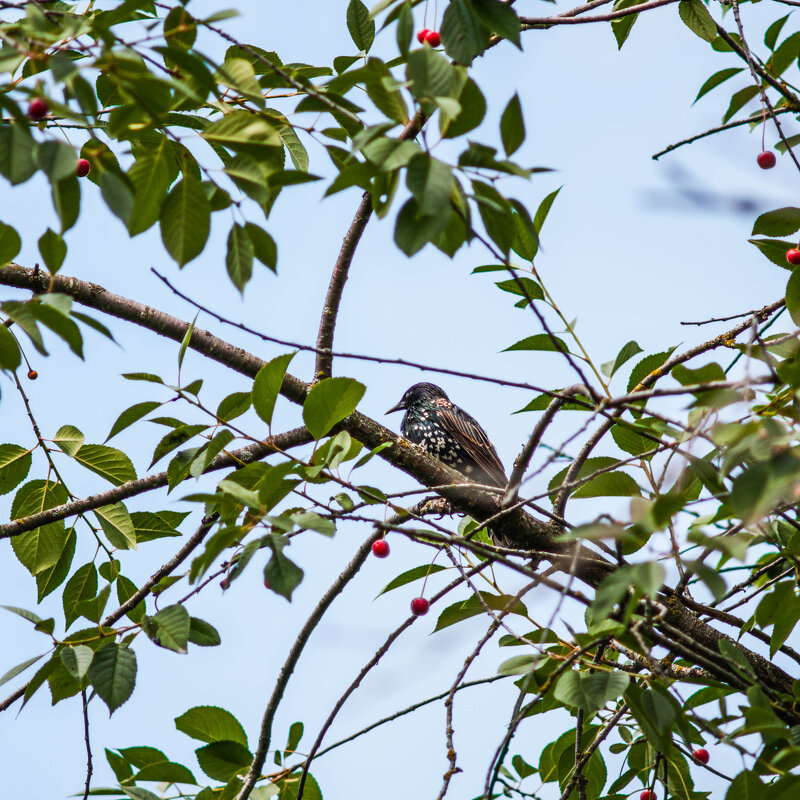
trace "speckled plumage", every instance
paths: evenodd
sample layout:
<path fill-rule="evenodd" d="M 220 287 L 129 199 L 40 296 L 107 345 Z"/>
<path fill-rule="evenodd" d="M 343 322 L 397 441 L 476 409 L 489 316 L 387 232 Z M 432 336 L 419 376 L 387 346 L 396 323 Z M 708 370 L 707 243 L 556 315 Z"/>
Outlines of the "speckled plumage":
<path fill-rule="evenodd" d="M 473 417 L 450 401 L 442 388 L 430 383 L 420 383 L 408 388 L 399 403 L 386 413 L 404 409 L 406 412 L 401 425 L 403 436 L 443 462 L 457 470 L 476 483 L 505 487 L 507 480 L 503 466 L 485 431 Z"/>

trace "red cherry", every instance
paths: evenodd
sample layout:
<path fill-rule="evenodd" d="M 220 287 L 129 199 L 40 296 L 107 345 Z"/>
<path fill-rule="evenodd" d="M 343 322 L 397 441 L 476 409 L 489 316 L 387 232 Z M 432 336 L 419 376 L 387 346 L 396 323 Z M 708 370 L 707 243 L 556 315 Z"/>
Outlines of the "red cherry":
<path fill-rule="evenodd" d="M 49 113 L 49 107 L 47 101 L 43 98 L 34 98 L 30 103 L 28 109 L 28 116 L 32 119 L 37 121 L 42 119 Z"/>
<path fill-rule="evenodd" d="M 773 168 L 776 164 L 776 155 L 771 151 L 764 150 L 757 157 L 757 162 L 759 167 L 764 170 Z"/>
<path fill-rule="evenodd" d="M 693 751 L 693 756 L 694 760 L 704 765 L 708 763 L 710 757 L 708 751 L 704 748 L 699 748 Z"/>
<path fill-rule="evenodd" d="M 38 377 L 38 372 L 32 369 L 30 369 L 27 374 L 27 377 L 31 380 L 36 380 Z"/>
<path fill-rule="evenodd" d="M 376 541 L 372 544 L 372 552 L 376 557 L 380 558 L 384 558 L 388 556 L 390 552 L 389 544 L 385 539 L 381 539 Z"/>
<path fill-rule="evenodd" d="M 646 789 L 640 793 L 640 800 L 657 800 L 657 796 L 655 792 L 649 789 Z"/>
<path fill-rule="evenodd" d="M 794 248 L 790 248 L 786 253 L 786 258 L 789 263 L 793 265 L 797 265 L 800 264 L 800 249 Z"/>
<path fill-rule="evenodd" d="M 417 39 L 420 44 L 424 43 L 428 34 L 430 33 L 429 29 L 423 27 L 417 34 Z"/>
<path fill-rule="evenodd" d="M 416 597 L 411 602 L 411 611 L 414 616 L 420 616 L 424 615 L 428 612 L 430 604 L 426 598 L 422 597 Z"/>
<path fill-rule="evenodd" d="M 80 158 L 77 162 L 76 169 L 76 173 L 78 177 L 85 177 L 89 173 L 91 169 L 91 165 L 89 161 L 84 158 Z"/>
<path fill-rule="evenodd" d="M 427 31 L 424 41 L 429 45 L 434 48 L 439 47 L 441 42 L 441 38 L 439 33 L 435 31 Z"/>

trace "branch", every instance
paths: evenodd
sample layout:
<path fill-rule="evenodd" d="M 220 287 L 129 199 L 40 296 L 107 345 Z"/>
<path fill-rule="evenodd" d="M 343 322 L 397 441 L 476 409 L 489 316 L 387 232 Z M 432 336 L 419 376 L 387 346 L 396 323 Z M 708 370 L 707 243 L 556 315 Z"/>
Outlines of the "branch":
<path fill-rule="evenodd" d="M 564 14 L 552 17 L 519 17 L 524 30 L 533 29 L 546 29 L 552 26 L 570 24 L 582 24 L 600 22 L 608 22 L 662 6 L 674 3 L 679 0 L 651 0 L 636 6 L 612 12 L 606 14 L 587 17 L 578 17 L 568 12 Z"/>
<path fill-rule="evenodd" d="M 149 593 L 152 587 L 178 567 L 203 540 L 219 518 L 219 514 L 215 513 L 207 517 L 204 517 L 198 529 L 185 543 L 176 554 L 149 578 L 138 591 L 129 597 L 120 607 L 110 614 L 100 623 L 102 627 L 110 627 L 142 601 Z"/>
<path fill-rule="evenodd" d="M 236 800 L 247 800 L 262 771 L 270 744 L 273 720 L 289 679 L 310 636 L 333 601 L 356 574 L 370 553 L 372 544 L 378 538 L 378 534 L 371 534 L 359 548 L 351 561 L 322 597 L 299 633 L 281 669 L 263 716 L 258 743 L 253 759 Z"/>
<path fill-rule="evenodd" d="M 93 764 L 89 733 L 88 703 L 85 689 L 83 689 L 81 695 L 83 712 L 84 736 L 87 758 L 87 763 L 86 776 L 83 800 L 87 800 L 90 790 L 91 779 L 93 772 Z"/>
<path fill-rule="evenodd" d="M 745 125 L 756 123 L 763 121 L 763 116 L 759 113 L 752 117 L 724 124 L 713 128 L 673 144 L 660 151 L 652 156 L 652 160 L 657 160 L 662 156 L 683 146 L 723 131 Z M 785 108 L 772 111 L 774 115 L 789 113 L 797 113 L 796 109 Z M 699 325 L 704 323 L 681 322 L 682 325 Z M 728 317 L 713 321 L 727 321 L 737 317 Z"/>
<path fill-rule="evenodd" d="M 365 192 L 345 237 L 333 269 L 320 320 L 317 339 L 317 355 L 315 369 L 315 380 L 330 377 L 332 369 L 332 344 L 342 295 L 355 252 L 372 213 L 372 196 L 370 192 Z M 415 115 L 406 125 L 398 137 L 400 141 L 415 139 L 429 117 L 419 108 Z"/>
<path fill-rule="evenodd" d="M 15 521 L 0 525 L 0 539 L 12 537 L 35 529 L 46 524 L 104 506 L 168 485 L 167 470 L 147 477 L 127 482 L 106 491 L 44 510 Z M 237 467 L 260 459 L 269 454 L 279 452 L 313 441 L 306 428 L 296 428 L 263 441 L 217 456 L 205 470 L 203 474 L 228 467 Z"/>
<path fill-rule="evenodd" d="M 302 800 L 303 791 L 310 764 L 317 755 L 325 735 L 348 698 L 358 687 L 363 679 L 368 673 L 380 660 L 397 638 L 415 622 L 418 617 L 412 615 L 390 634 L 372 658 L 362 669 L 337 702 L 328 717 L 323 724 L 304 764 L 295 800 Z M 431 605 L 465 581 L 465 577 L 460 576 L 430 598 Z M 486 568 L 491 563 L 487 561 L 470 570 L 466 575 L 472 575 Z M 236 798 L 236 800 L 244 800 L 244 798 Z"/>
<path fill-rule="evenodd" d="M 517 500 L 522 480 L 532 457 L 546 429 L 560 408 L 566 401 L 567 397 L 582 393 L 592 398 L 593 392 L 589 387 L 582 385 L 575 385 L 562 390 L 560 397 L 553 399 L 536 425 L 529 439 L 515 463 L 504 494 L 502 504 L 505 509 L 514 504 Z"/>

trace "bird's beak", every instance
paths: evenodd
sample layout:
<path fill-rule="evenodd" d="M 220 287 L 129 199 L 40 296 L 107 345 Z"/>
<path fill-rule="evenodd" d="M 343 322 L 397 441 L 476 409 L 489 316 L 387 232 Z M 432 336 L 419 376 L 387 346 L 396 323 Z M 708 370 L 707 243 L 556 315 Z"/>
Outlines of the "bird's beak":
<path fill-rule="evenodd" d="M 400 402 L 391 408 L 386 412 L 385 411 L 385 415 L 401 410 L 405 407 L 402 406 L 402 399 Z"/>

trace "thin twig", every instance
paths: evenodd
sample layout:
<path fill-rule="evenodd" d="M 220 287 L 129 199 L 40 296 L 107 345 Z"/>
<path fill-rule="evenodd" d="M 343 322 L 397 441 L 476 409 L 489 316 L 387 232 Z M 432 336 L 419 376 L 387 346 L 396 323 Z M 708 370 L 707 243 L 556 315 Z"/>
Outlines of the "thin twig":
<path fill-rule="evenodd" d="M 372 534 L 361 545 L 350 562 L 321 598 L 297 636 L 281 669 L 263 716 L 258 742 L 252 762 L 238 794 L 235 800 L 247 800 L 263 768 L 271 740 L 274 716 L 281 701 L 289 679 L 310 636 L 333 601 L 355 576 L 371 552 L 372 543 L 378 538 L 379 534 Z M 301 795 L 298 786 L 298 800 Z"/>
<path fill-rule="evenodd" d="M 558 25 L 582 24 L 611 21 L 633 15 L 659 7 L 677 2 L 679 0 L 652 0 L 639 5 L 605 14 L 586 17 L 580 17 L 561 15 L 553 17 L 519 17 L 523 26 L 523 30 L 547 28 Z"/>
<path fill-rule="evenodd" d="M 87 760 L 86 776 L 83 800 L 87 800 L 90 792 L 91 779 L 93 772 L 93 764 L 92 755 L 89 732 L 88 704 L 86 692 L 86 689 L 82 689 L 81 694 L 83 714 L 84 736 L 86 750 Z"/>

